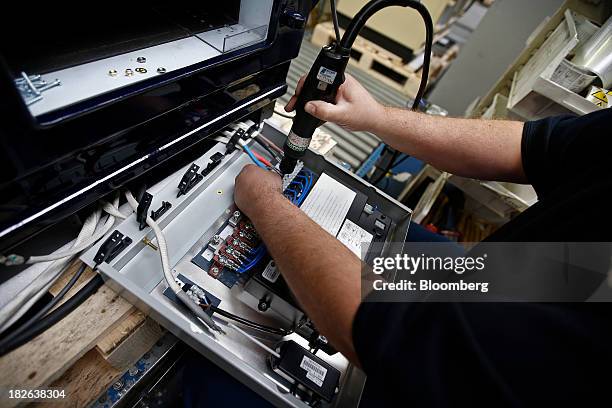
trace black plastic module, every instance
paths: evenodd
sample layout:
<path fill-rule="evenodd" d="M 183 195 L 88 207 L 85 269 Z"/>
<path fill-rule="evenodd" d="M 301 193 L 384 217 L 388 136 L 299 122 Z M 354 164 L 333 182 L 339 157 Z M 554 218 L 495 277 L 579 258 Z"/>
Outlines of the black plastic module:
<path fill-rule="evenodd" d="M 236 143 L 237 143 L 239 139 L 243 138 L 246 134 L 246 132 L 242 129 L 238 129 L 232 136 L 228 142 L 226 146 L 226 150 L 225 154 L 229 154 L 236 150 Z"/>
<path fill-rule="evenodd" d="M 183 176 L 178 186 L 178 191 L 177 198 L 183 195 L 188 193 L 196 184 L 202 180 L 204 176 L 198 173 L 200 167 L 194 163 L 190 167 L 187 171 Z"/>
<path fill-rule="evenodd" d="M 116 229 L 111 235 L 101 246 L 94 258 L 94 262 L 98 265 L 104 262 L 109 263 L 119 254 L 132 243 L 132 239 L 127 236 L 125 236 Z"/>
<path fill-rule="evenodd" d="M 211 156 L 210 161 L 206 167 L 201 172 L 202 176 L 206 176 L 212 172 L 221 162 L 223 158 L 225 155 L 219 152 L 217 152 Z"/>
<path fill-rule="evenodd" d="M 150 215 L 153 220 L 156 221 L 172 207 L 171 203 L 166 201 L 162 201 L 161 207 L 156 210 L 152 210 Z"/>
<path fill-rule="evenodd" d="M 147 226 L 147 214 L 151 204 L 153 197 L 150 193 L 144 192 L 143 196 L 139 202 L 136 213 L 136 218 L 139 225 L 139 229 L 142 230 Z"/>
<path fill-rule="evenodd" d="M 323 360 L 307 350 L 294 341 L 287 341 L 282 344 L 280 348 L 280 358 L 272 358 L 272 368 L 279 371 L 307 389 L 318 397 L 330 402 L 336 393 L 339 384 L 340 372 L 335 368 Z"/>

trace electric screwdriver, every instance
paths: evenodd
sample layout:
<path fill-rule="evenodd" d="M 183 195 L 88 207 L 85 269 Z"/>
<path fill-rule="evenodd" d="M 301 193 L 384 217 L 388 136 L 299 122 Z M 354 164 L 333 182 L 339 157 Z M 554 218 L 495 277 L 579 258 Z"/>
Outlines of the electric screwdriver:
<path fill-rule="evenodd" d="M 413 109 L 417 108 L 425 90 L 428 76 L 433 36 L 433 24 L 427 8 L 420 2 L 413 0 L 371 0 L 358 12 L 350 23 L 341 39 L 336 38 L 336 42 L 322 49 L 310 70 L 306 78 L 295 107 L 296 112 L 291 130 L 283 146 L 284 156 L 279 167 L 282 174 L 289 174 L 293 171 L 298 160 L 302 158 L 310 144 L 314 130 L 324 122 L 303 111 L 307 102 L 314 100 L 321 100 L 334 104 L 338 89 L 344 81 L 344 72 L 350 57 L 350 50 L 361 29 L 372 15 L 387 7 L 394 6 L 411 7 L 421 15 L 425 24 L 426 32 L 424 59 L 419 88 L 414 100 Z M 339 37 L 339 29 L 336 27 L 336 36 Z M 332 8 L 332 16 L 336 9 Z"/>
<path fill-rule="evenodd" d="M 335 102 L 338 89 L 345 80 L 344 72 L 350 57 L 349 50 L 333 44 L 322 48 L 306 78 L 301 92 L 298 97 L 295 107 L 295 114 L 292 127 L 283 147 L 284 156 L 280 164 L 280 169 L 283 174 L 288 174 L 293 171 L 297 162 L 304 154 L 309 145 L 314 132 L 323 122 L 305 111 L 304 107 L 307 102 L 314 100 L 321 100 L 331 103 Z"/>

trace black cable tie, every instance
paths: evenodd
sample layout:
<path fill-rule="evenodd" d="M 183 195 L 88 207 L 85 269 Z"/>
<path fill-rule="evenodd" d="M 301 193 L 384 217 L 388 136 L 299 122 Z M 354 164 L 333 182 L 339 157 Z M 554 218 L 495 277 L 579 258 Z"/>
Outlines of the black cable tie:
<path fill-rule="evenodd" d="M 100 265 L 104 262 L 109 262 L 113 259 L 122 251 L 126 248 L 132 243 L 132 239 L 127 236 L 125 236 L 116 229 L 103 243 L 100 247 L 95 256 L 94 261 L 96 265 Z"/>
<path fill-rule="evenodd" d="M 144 192 L 143 196 L 139 202 L 136 213 L 136 219 L 139 225 L 139 229 L 142 230 L 147 226 L 147 217 L 150 206 L 152 202 L 153 197 L 149 192 Z"/>

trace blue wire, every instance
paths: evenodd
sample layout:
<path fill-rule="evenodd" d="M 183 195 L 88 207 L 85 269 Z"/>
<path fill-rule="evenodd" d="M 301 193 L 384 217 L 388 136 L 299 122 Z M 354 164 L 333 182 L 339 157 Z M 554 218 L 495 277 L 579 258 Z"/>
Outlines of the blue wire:
<path fill-rule="evenodd" d="M 249 270 L 259 262 L 263 257 L 266 253 L 265 247 L 262 243 L 260 246 L 256 248 L 255 252 L 256 254 L 254 258 L 246 265 L 244 265 L 237 270 L 238 273 L 243 273 Z"/>
<path fill-rule="evenodd" d="M 262 162 L 257 159 L 251 150 L 247 145 L 244 145 L 242 146 L 244 150 L 254 163 L 259 167 L 264 169 L 268 169 L 267 168 Z"/>
<path fill-rule="evenodd" d="M 298 184 L 301 188 L 301 193 L 288 187 L 285 191 L 291 202 L 299 206 L 305 199 L 312 186 L 313 180 L 313 173 L 308 170 L 304 170 L 305 174 L 298 174 L 295 179 L 300 178 L 305 180 L 305 185 L 302 183 L 294 180 L 291 184 Z M 237 272 L 241 274 L 248 271 L 253 267 L 266 255 L 267 251 L 264 244 L 261 244 L 248 255 L 254 256 L 249 262 L 238 269 Z M 253 158 L 259 162 L 252 154 L 248 148 L 244 148 L 246 153 Z"/>

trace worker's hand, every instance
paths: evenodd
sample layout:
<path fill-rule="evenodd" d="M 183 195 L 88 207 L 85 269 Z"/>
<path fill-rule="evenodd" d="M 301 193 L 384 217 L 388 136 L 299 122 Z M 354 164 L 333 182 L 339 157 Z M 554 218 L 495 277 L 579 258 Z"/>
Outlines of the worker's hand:
<path fill-rule="evenodd" d="M 345 82 L 339 87 L 335 105 L 322 101 L 310 101 L 305 106 L 305 111 L 318 118 L 325 121 L 333 122 L 348 130 L 355 131 L 371 131 L 375 123 L 380 120 L 384 113 L 384 107 L 376 101 L 362 85 L 350 75 L 346 74 Z M 293 111 L 297 100 L 297 96 L 301 92 L 306 76 L 303 76 L 298 82 L 295 95 L 291 98 L 285 108 L 287 112 Z"/>
<path fill-rule="evenodd" d="M 261 168 L 255 165 L 250 164 L 245 166 L 235 179 L 235 183 L 234 200 L 237 206 L 250 218 L 259 212 L 263 207 L 268 206 L 277 198 L 283 198 L 282 191 L 282 182 L 280 177 L 275 173 Z"/>

